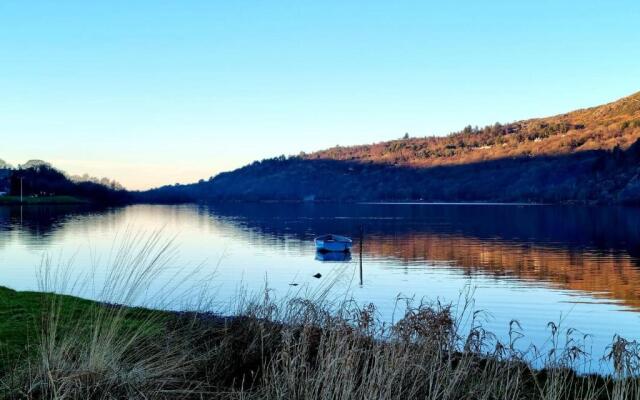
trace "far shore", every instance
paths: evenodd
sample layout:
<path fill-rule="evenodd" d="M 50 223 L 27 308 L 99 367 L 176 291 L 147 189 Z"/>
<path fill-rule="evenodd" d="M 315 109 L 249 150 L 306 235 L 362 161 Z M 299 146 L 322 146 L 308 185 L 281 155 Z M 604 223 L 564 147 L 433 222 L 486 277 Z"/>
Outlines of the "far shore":
<path fill-rule="evenodd" d="M 91 202 L 82 198 L 71 196 L 41 196 L 37 197 L 33 196 L 24 197 L 16 196 L 0 196 L 0 205 L 41 205 L 64 204 L 88 204 Z"/>

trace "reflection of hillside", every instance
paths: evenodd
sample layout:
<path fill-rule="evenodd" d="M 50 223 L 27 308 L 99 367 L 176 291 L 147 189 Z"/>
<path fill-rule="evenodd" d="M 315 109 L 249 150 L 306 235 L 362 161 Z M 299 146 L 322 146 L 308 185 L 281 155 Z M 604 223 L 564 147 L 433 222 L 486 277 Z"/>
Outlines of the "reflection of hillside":
<path fill-rule="evenodd" d="M 41 248 L 64 237 L 81 240 L 86 232 L 95 231 L 103 233 L 102 241 L 111 241 L 115 233 L 129 228 L 151 231 L 164 227 L 169 233 L 207 235 L 218 240 L 243 241 L 243 248 L 279 248 L 289 253 L 314 255 L 312 238 L 320 233 L 335 232 L 357 237 L 361 225 L 366 230 L 365 251 L 367 257 L 385 258 L 419 267 L 429 260 L 446 262 L 456 269 L 508 279 L 512 278 L 562 289 L 591 292 L 594 296 L 621 302 L 640 311 L 640 268 L 637 263 L 640 252 L 640 209 L 568 207 L 448 206 L 393 206 L 340 204 L 217 204 L 212 205 L 155 206 L 139 205 L 114 209 L 99 210 L 74 207 L 25 207 L 21 213 L 19 207 L 0 207 L 0 247 L 9 242 L 11 235 L 20 235 L 21 244 Z"/>
<path fill-rule="evenodd" d="M 6 206 L 0 207 L 0 237 L 16 234 L 22 238 L 26 246 L 39 248 L 46 247 L 51 241 L 55 235 L 63 233 L 66 227 L 72 223 L 76 225 L 74 230 L 82 229 L 77 226 L 79 224 L 85 227 L 97 224 L 108 224 L 112 226 L 118 224 L 118 218 L 124 208 L 108 208 L 85 205 L 42 205 L 38 206 Z M 0 240 L 0 245 L 8 241 Z"/>
<path fill-rule="evenodd" d="M 232 227 L 252 242 L 267 241 L 284 244 L 286 237 L 310 242 L 316 232 L 337 232 L 357 236 L 360 225 L 366 228 L 365 253 L 368 257 L 395 259 L 412 265 L 427 260 L 449 262 L 452 268 L 462 268 L 465 272 L 487 274 L 504 279 L 513 278 L 562 289 L 590 292 L 596 297 L 619 301 L 640 311 L 640 268 L 638 264 L 640 245 L 640 210 L 627 208 L 474 206 L 414 206 L 267 204 L 222 204 L 209 206 L 206 210 L 223 224 Z"/>
<path fill-rule="evenodd" d="M 584 291 L 597 297 L 619 301 L 640 311 L 640 271 L 631 257 L 623 254 L 607 254 L 584 251 L 574 251 L 563 248 L 492 241 L 487 241 L 457 236 L 437 236 L 425 234 L 413 234 L 409 235 L 374 238 L 365 243 L 365 251 L 367 255 L 375 257 L 392 257 L 411 264 L 421 260 L 443 261 L 452 262 L 452 268 L 460 268 L 469 273 L 483 273 L 504 279 L 510 277 L 527 281 L 535 282 L 561 289 Z"/>
<path fill-rule="evenodd" d="M 333 232 L 357 237 L 362 226 L 368 235 L 392 235 L 423 234 L 463 236 L 486 240 L 498 239 L 505 242 L 528 243 L 581 251 L 621 252 L 640 258 L 640 208 L 604 207 L 535 206 L 441 205 L 397 205 L 270 203 L 220 203 L 203 207 L 214 218 L 233 223 L 241 229 L 255 231 L 278 238 L 293 237 L 303 240 L 311 240 L 315 233 Z"/>
<path fill-rule="evenodd" d="M 208 205 L 156 206 L 140 205 L 122 208 L 97 209 L 89 207 L 73 206 L 4 207 L 0 207 L 0 233 L 18 230 L 35 240 L 44 239 L 72 222 L 86 226 L 100 225 L 101 229 L 108 229 L 123 223 L 148 226 L 176 223 L 214 227 L 235 226 L 234 230 L 253 232 L 254 239 L 283 242 L 287 239 L 310 240 L 318 233 L 335 232 L 357 237 L 361 227 L 365 229 L 367 236 L 410 235 L 414 234 L 453 235 L 492 241 L 496 239 L 511 243 L 530 243 L 563 249 L 570 249 L 575 252 L 589 251 L 621 253 L 640 258 L 640 209 L 624 208 L 564 207 L 465 206 L 383 205 L 332 204 L 254 204 L 221 203 Z"/>

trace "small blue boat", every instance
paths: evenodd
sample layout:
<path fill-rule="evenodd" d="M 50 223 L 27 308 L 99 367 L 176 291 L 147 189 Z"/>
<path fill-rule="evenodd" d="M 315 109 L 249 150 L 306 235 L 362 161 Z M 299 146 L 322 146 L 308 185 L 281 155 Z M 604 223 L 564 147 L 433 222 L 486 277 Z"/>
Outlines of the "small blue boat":
<path fill-rule="evenodd" d="M 320 236 L 315 239 L 315 243 L 317 251 L 322 252 L 349 252 L 352 246 L 352 241 L 350 238 L 343 236 L 331 234 Z"/>

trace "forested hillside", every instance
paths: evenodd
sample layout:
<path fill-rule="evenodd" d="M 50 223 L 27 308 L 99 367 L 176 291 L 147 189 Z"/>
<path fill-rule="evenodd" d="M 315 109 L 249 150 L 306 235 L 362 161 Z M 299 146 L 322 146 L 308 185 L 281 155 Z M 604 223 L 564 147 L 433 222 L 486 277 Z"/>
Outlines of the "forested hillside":
<path fill-rule="evenodd" d="M 542 118 L 516 122 L 503 125 L 499 123 L 481 128 L 468 126 L 461 131 L 444 137 L 409 138 L 375 144 L 349 147 L 336 147 L 302 156 L 306 159 L 326 159 L 381 163 L 422 167 L 473 163 L 504 158 L 525 157 L 534 157 L 542 155 L 561 155 L 590 150 L 612 150 L 617 146 L 625 150 L 640 137 L 640 92 L 609 104 L 547 118 Z"/>
<path fill-rule="evenodd" d="M 257 201 L 270 200 L 384 201 L 418 200 L 425 201 L 477 201 L 639 203 L 640 197 L 640 92 L 612 103 L 547 118 L 540 118 L 479 128 L 469 127 L 445 137 L 407 138 L 369 145 L 333 148 L 309 154 L 264 160 L 192 185 L 168 186 L 140 194 L 139 200 L 170 202 L 178 201 L 239 200 Z"/>

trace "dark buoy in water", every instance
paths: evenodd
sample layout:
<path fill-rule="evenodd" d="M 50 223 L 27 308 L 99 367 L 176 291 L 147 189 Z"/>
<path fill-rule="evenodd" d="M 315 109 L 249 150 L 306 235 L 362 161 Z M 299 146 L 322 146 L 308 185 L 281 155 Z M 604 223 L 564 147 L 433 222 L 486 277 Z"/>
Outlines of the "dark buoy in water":
<path fill-rule="evenodd" d="M 317 279 L 321 278 L 322 275 L 319 273 L 316 274 L 312 276 L 315 278 L 319 278 Z"/>

